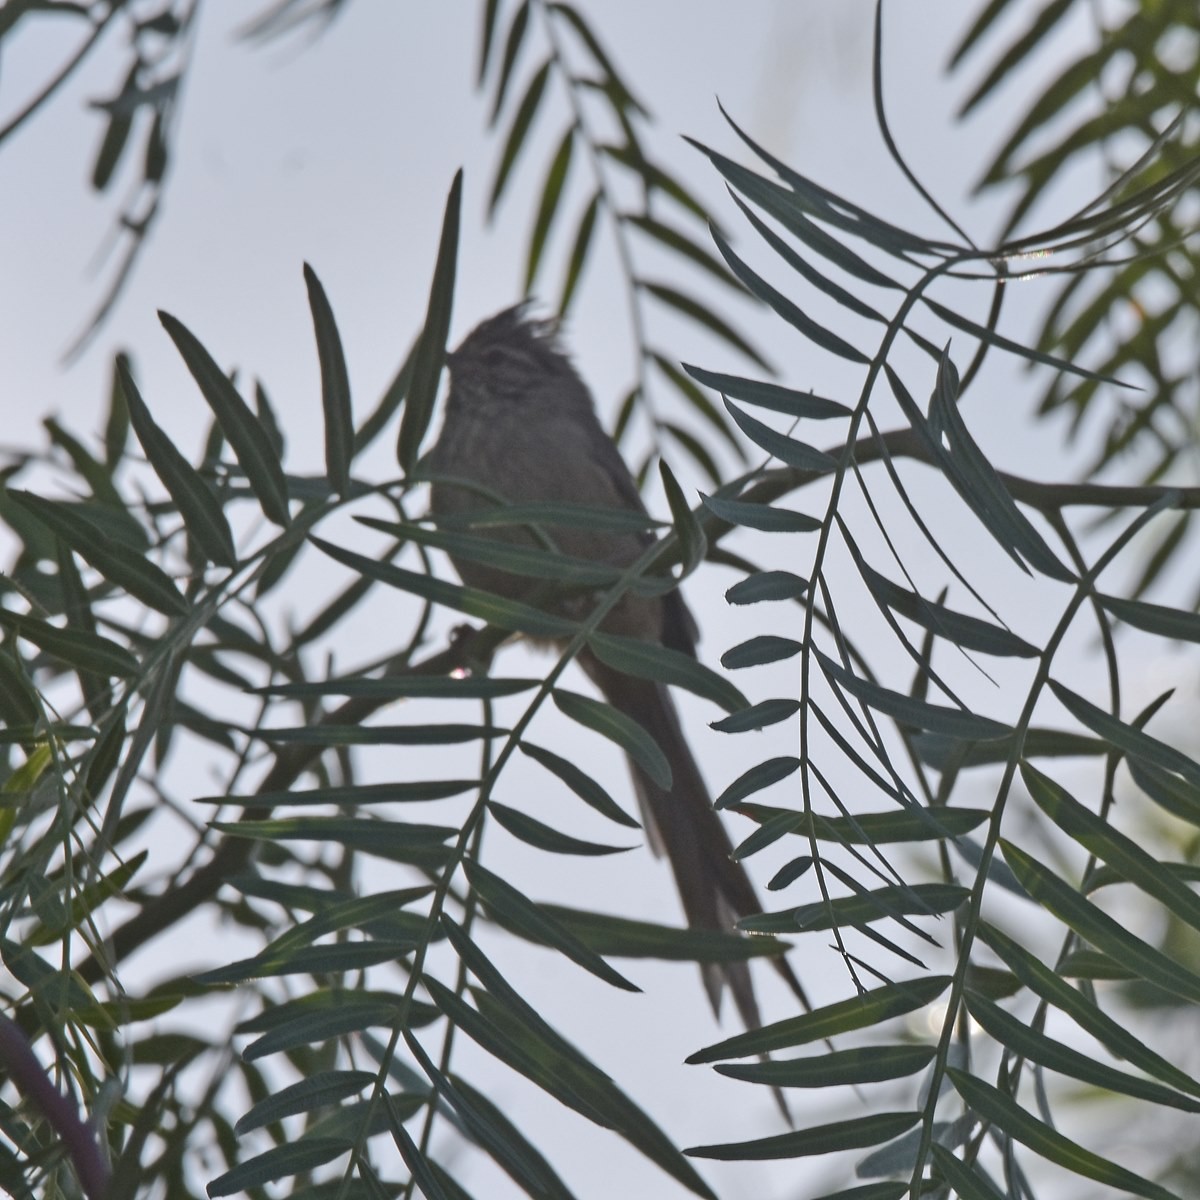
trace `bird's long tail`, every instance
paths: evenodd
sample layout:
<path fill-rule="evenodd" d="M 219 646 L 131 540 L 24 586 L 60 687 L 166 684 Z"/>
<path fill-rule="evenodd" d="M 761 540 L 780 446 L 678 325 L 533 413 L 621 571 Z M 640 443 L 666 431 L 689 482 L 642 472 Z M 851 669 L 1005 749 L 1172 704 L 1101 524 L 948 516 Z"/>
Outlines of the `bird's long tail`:
<path fill-rule="evenodd" d="M 635 765 L 631 767 L 651 845 L 669 860 L 689 925 L 697 929 L 730 931 L 738 918 L 762 911 L 744 868 L 733 857 L 733 845 L 713 805 L 682 730 L 676 708 L 665 686 L 626 675 L 586 655 L 581 663 L 610 704 L 638 723 L 653 738 L 666 757 L 672 772 L 672 788 L 664 790 Z M 723 985 L 728 984 L 744 1024 L 751 1028 L 762 1025 L 747 961 L 702 965 L 703 980 L 712 1006 L 718 1016 Z M 776 957 L 773 963 L 805 1008 L 810 1007 L 802 987 L 784 958 Z"/>

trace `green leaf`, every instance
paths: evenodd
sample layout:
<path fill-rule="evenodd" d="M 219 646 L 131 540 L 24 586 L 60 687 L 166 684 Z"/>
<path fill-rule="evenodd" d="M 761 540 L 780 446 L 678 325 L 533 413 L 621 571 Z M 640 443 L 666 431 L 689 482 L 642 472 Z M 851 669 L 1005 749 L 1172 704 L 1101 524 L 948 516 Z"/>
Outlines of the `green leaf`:
<path fill-rule="evenodd" d="M 565 834 L 528 815 L 492 799 L 488 804 L 488 808 L 501 826 L 515 837 L 539 849 L 553 853 L 586 856 L 600 856 L 623 852 L 633 848 L 598 844 Z"/>
<path fill-rule="evenodd" d="M 797 600 L 807 592 L 809 585 L 807 580 L 791 572 L 782 570 L 767 570 L 752 573 L 726 591 L 725 598 L 729 604 L 744 605 L 766 601 Z"/>
<path fill-rule="evenodd" d="M 445 351 L 452 311 L 456 274 L 456 264 L 460 224 L 463 175 L 461 169 L 455 175 L 447 199 L 424 325 L 416 346 L 411 382 L 408 390 L 398 438 L 397 456 L 399 464 L 406 473 L 411 472 L 416 463 L 422 441 L 428 428 L 445 359 Z"/>
<path fill-rule="evenodd" d="M 334 696 L 361 697 L 383 700 L 422 698 L 446 699 L 491 699 L 518 694 L 535 689 L 541 684 L 539 679 L 506 678 L 477 675 L 455 678 L 451 676 L 417 675 L 370 678 L 359 676 L 297 684 L 278 684 L 252 689 L 254 694 L 310 699 Z"/>
<path fill-rule="evenodd" d="M 917 1124 L 921 1118 L 920 1113 L 900 1112 L 883 1112 L 745 1142 L 691 1147 L 684 1151 L 690 1156 L 726 1161 L 756 1161 L 798 1157 L 829 1153 L 877 1145 L 899 1136 Z"/>
<path fill-rule="evenodd" d="M 1001 844 L 1006 860 L 1029 895 L 1070 927 L 1082 938 L 1149 982 L 1193 1003 L 1200 1003 L 1200 977 L 1131 933 L 1034 858 L 1002 838 Z"/>
<path fill-rule="evenodd" d="M 375 1083 L 377 1077 L 374 1072 L 355 1070 L 334 1070 L 319 1072 L 269 1095 L 257 1103 L 236 1123 L 235 1130 L 239 1136 L 287 1117 L 335 1105 L 341 1100 L 358 1094 Z"/>
<path fill-rule="evenodd" d="M 528 294 L 536 278 L 550 230 L 559 209 L 559 203 L 569 170 L 575 138 L 575 126 L 571 125 L 566 132 L 552 160 L 546 176 L 535 220 L 526 263 L 526 272 L 523 291 Z"/>
<path fill-rule="evenodd" d="M 456 1112 L 463 1113 L 462 1101 L 466 1102 L 473 1116 L 472 1131 L 479 1140 L 476 1132 L 481 1124 L 489 1131 L 491 1145 L 485 1144 L 512 1178 L 532 1195 L 543 1196 L 550 1200 L 573 1200 L 573 1195 L 548 1162 L 499 1107 L 481 1092 L 472 1087 L 462 1078 L 454 1076 L 449 1079 L 456 1094 Z"/>
<path fill-rule="evenodd" d="M 126 361 L 118 358 L 117 369 L 121 388 L 133 428 L 151 465 L 173 499 L 190 536 L 210 561 L 231 568 L 237 564 L 236 552 L 231 531 L 221 506 L 208 485 L 155 422 L 131 375 Z"/>
<path fill-rule="evenodd" d="M 723 791 L 714 802 L 714 808 L 719 809 L 727 808 L 740 803 L 748 797 L 792 775 L 800 766 L 800 760 L 793 756 L 782 756 L 769 759 L 751 768 L 740 776 Z"/>
<path fill-rule="evenodd" d="M 473 991 L 480 1009 L 472 1009 L 433 978 L 425 982 L 434 1000 L 469 1037 L 564 1104 L 604 1128 L 612 1129 L 677 1181 L 706 1200 L 716 1200 L 712 1192 L 656 1124 L 576 1048 L 559 1035 L 509 985 L 482 952 L 455 923 L 443 915 L 442 924 L 464 963 L 486 989 Z"/>
<path fill-rule="evenodd" d="M 701 494 L 702 503 L 718 518 L 730 524 L 768 532 L 811 532 L 821 528 L 821 521 L 807 514 L 766 504 L 731 500 Z"/>
<path fill-rule="evenodd" d="M 970 897 L 970 889 L 955 884 L 919 883 L 914 885 L 890 885 L 848 896 L 812 902 L 779 912 L 754 914 L 737 921 L 738 928 L 754 933 L 778 933 L 803 932 L 846 926 L 858 928 L 879 920 L 895 919 L 904 915 L 935 916 L 954 911 Z"/>
<path fill-rule="evenodd" d="M 301 817 L 238 822 L 234 823 L 214 822 L 213 827 L 230 835 L 265 840 L 298 840 L 319 843 L 328 841 L 393 861 L 418 865 L 438 866 L 445 862 L 450 852 L 444 843 L 459 832 L 453 827 L 339 816 L 329 817 L 305 815 Z"/>
<path fill-rule="evenodd" d="M 289 522 L 287 482 L 278 456 L 260 419 L 252 412 L 231 381 L 196 337 L 180 322 L 170 314 L 160 311 L 159 319 L 179 351 L 214 415 L 266 516 L 277 525 L 285 528 Z"/>
<path fill-rule="evenodd" d="M 1200 897 L 1164 868 L 1164 864 L 1079 802 L 1057 783 L 1024 761 L 1021 765 L 1022 776 L 1035 802 L 1057 826 L 1106 863 L 1122 878 L 1159 900 L 1174 916 L 1196 929 L 1200 929 Z"/>
<path fill-rule="evenodd" d="M 895 396 L 905 416 L 946 478 L 1009 557 L 1028 573 L 1030 564 L 1050 578 L 1065 582 L 1075 582 L 1075 577 L 1056 557 L 1027 517 L 1019 510 L 987 459 L 970 437 L 953 401 L 930 406 L 939 419 L 935 429 L 933 419 L 927 422 L 897 374 L 885 363 L 885 370 Z M 941 392 L 957 392 L 957 375 L 948 358 L 943 356 L 934 390 L 935 401 Z M 950 440 L 950 449 L 943 443 L 943 434 Z"/>
<path fill-rule="evenodd" d="M 717 1064 L 718 1073 L 734 1079 L 776 1087 L 822 1088 L 843 1085 L 856 1085 L 907 1077 L 925 1068 L 936 1056 L 936 1047 L 917 1045 L 873 1045 L 840 1051 L 828 1051 L 819 1055 L 802 1058 L 745 1064 Z"/>
<path fill-rule="evenodd" d="M 1194 1096 L 1200 1096 L 1200 1083 L 1151 1050 L 1131 1033 L 1123 1022 L 1117 1022 L 1103 1013 L 1095 1003 L 994 926 L 982 921 L 978 936 L 998 954 L 1022 983 L 1037 995 L 1065 1013 L 1115 1055 L 1176 1088 Z"/>
<path fill-rule="evenodd" d="M 310 265 L 305 263 L 303 269 L 313 321 L 321 372 L 327 478 L 334 492 L 344 497 L 348 492 L 350 466 L 354 452 L 354 431 L 349 380 L 344 352 L 332 309 L 322 285 Z"/>
<path fill-rule="evenodd" d="M 669 762 L 652 737 L 634 720 L 608 703 L 555 687 L 551 693 L 555 704 L 570 719 L 606 737 L 621 747 L 658 786 L 669 791 L 672 785 L 672 774 Z"/>
<path fill-rule="evenodd" d="M 56 627 L 35 617 L 18 614 L 0 607 L 0 626 L 11 630 L 18 636 L 79 670 L 94 672 L 106 678 L 115 676 L 123 678 L 135 675 L 139 669 L 139 663 L 129 651 L 116 642 L 86 630 Z"/>
<path fill-rule="evenodd" d="M 980 1118 L 991 1123 L 1044 1158 L 1078 1175 L 1151 1200 L 1180 1200 L 1175 1194 L 1089 1151 L 1037 1119 L 998 1089 L 964 1072 L 950 1068 L 946 1073 L 965 1101 Z"/>
<path fill-rule="evenodd" d="M 857 996 L 819 1008 L 810 1013 L 776 1022 L 729 1038 L 696 1052 L 686 1060 L 690 1064 L 710 1063 L 729 1058 L 742 1058 L 798 1046 L 880 1024 L 888 1019 L 909 1014 L 936 1000 L 953 980 L 948 976 L 929 976 L 906 982 L 887 984 Z"/>
<path fill-rule="evenodd" d="M 794 639 L 770 635 L 758 635 L 726 651 L 721 658 L 721 665 L 727 669 L 741 669 L 789 659 L 802 652 L 803 643 Z"/>
<path fill-rule="evenodd" d="M 353 1148 L 353 1140 L 337 1138 L 306 1138 L 302 1136 L 297 1140 L 273 1148 L 251 1158 L 219 1176 L 207 1185 L 207 1192 L 210 1197 L 226 1196 L 262 1186 L 275 1180 L 290 1177 L 310 1171 L 344 1154 Z"/>
<path fill-rule="evenodd" d="M 204 985 L 238 984 L 251 979 L 322 973 L 341 973 L 366 969 L 387 962 L 394 962 L 412 951 L 416 938 L 409 942 L 384 942 L 373 940 L 314 945 L 290 950 L 278 955 L 268 952 L 228 964 L 223 967 L 196 974 L 193 980 Z M 352 1010 L 348 1007 L 336 1020 L 349 1019 Z M 251 1055 L 251 1048 L 246 1048 L 245 1055 Z"/>
<path fill-rule="evenodd" d="M 627 991 L 640 992 L 640 988 L 629 981 L 585 945 L 549 914 L 544 907 L 530 900 L 514 887 L 476 862 L 468 860 L 463 865 L 470 884 L 478 893 L 496 921 L 528 941 L 552 947 L 594 975 L 613 986 Z"/>
<path fill-rule="evenodd" d="M 878 603 L 904 616 L 938 636 L 945 638 L 962 648 L 1000 656 L 1035 657 L 1040 653 L 1036 647 L 1003 628 L 981 619 L 960 613 L 899 586 L 874 570 L 853 551 L 862 578 Z"/>
<path fill-rule="evenodd" d="M 710 727 L 718 732 L 733 733 L 756 731 L 789 719 L 800 709 L 800 701 L 791 699 L 779 698 L 762 701 L 720 720 L 710 723 Z"/>
<path fill-rule="evenodd" d="M 1001 723 L 966 710 L 936 705 L 895 692 L 855 676 L 848 670 L 814 647 L 813 651 L 827 675 L 868 706 L 906 725 L 968 741 L 988 741 L 1011 735 L 1011 729 Z"/>
<path fill-rule="evenodd" d="M 629 828 L 640 829 L 640 824 L 620 808 L 606 791 L 594 779 L 575 764 L 540 746 L 523 741 L 518 745 L 521 751 L 556 776 L 572 791 L 597 812 L 618 824 Z"/>
<path fill-rule="evenodd" d="M 1065 1074 L 1102 1089 L 1195 1113 L 1200 1111 L 1200 1102 L 1161 1085 L 1113 1068 L 1097 1061 L 1093 1055 L 1084 1054 L 1036 1030 L 968 987 L 967 994 L 968 1009 L 987 1034 L 1010 1051 L 1061 1074 Z"/>
<path fill-rule="evenodd" d="M 749 291 L 767 304 L 780 316 L 810 341 L 828 353 L 856 364 L 868 364 L 869 358 L 855 347 L 811 318 L 792 301 L 767 282 L 738 257 L 716 228 L 710 225 L 710 234 L 729 267 Z"/>
<path fill-rule="evenodd" d="M 1128 760 L 1127 764 L 1133 781 L 1157 804 L 1180 819 L 1200 827 L 1200 788 L 1135 757 Z"/>
<path fill-rule="evenodd" d="M 710 700 L 728 712 L 738 711 L 748 706 L 749 702 L 737 688 L 722 676 L 702 664 L 692 656 L 658 643 L 632 637 L 597 632 L 589 636 L 588 646 L 598 659 L 618 671 L 655 682 L 682 687 L 703 698 Z"/>
<path fill-rule="evenodd" d="M 524 146 L 544 92 L 553 60 L 547 59 L 533 76 L 513 119 L 501 153 L 500 159 L 489 197 L 487 209 L 489 218 L 493 215 L 517 159 Z"/>
<path fill-rule="evenodd" d="M 1049 686 L 1061 703 L 1083 724 L 1116 747 L 1151 764 L 1182 775 L 1191 784 L 1200 787 L 1200 764 L 1186 755 L 1141 730 L 1125 723 L 1054 680 L 1050 680 Z"/>
<path fill-rule="evenodd" d="M 782 810 L 797 818 L 796 832 L 807 838 L 810 832 L 816 839 L 842 845 L 883 845 L 959 837 L 988 820 L 991 814 L 988 810 L 950 807 L 903 809 L 857 814 L 851 817 L 830 818 L 814 813 L 807 817 L 804 813 L 751 804 L 743 806 L 743 810 L 757 820 L 768 820 Z"/>
<path fill-rule="evenodd" d="M 97 570 L 108 581 L 155 610 L 169 616 L 185 615 L 189 611 L 187 602 L 166 574 L 136 551 L 106 534 L 90 520 L 77 514 L 76 506 L 48 500 L 24 491 L 9 489 L 6 494 L 23 509 L 31 513 Z"/>
<path fill-rule="evenodd" d="M 824 452 L 781 433 L 743 412 L 730 401 L 726 399 L 725 407 L 744 434 L 757 445 L 786 465 L 796 469 L 819 474 L 831 472 L 837 468 L 837 460 Z"/>
<path fill-rule="evenodd" d="M 930 1148 L 934 1162 L 941 1175 L 954 1189 L 960 1200 L 1006 1200 L 984 1177 L 978 1164 L 970 1167 L 963 1163 L 946 1147 L 934 1143 Z"/>
<path fill-rule="evenodd" d="M 852 416 L 852 410 L 839 402 L 826 399 L 775 384 L 714 372 L 684 363 L 684 370 L 695 379 L 725 396 L 794 417 L 821 420 Z"/>
<path fill-rule="evenodd" d="M 659 460 L 660 475 L 671 512 L 675 531 L 681 545 L 683 573 L 684 577 L 693 572 L 704 559 L 707 549 L 707 542 L 702 528 L 665 460 Z"/>
<path fill-rule="evenodd" d="M 1098 598 L 1103 606 L 1122 621 L 1144 631 L 1176 641 L 1200 642 L 1200 614 L 1166 606 L 1101 594 Z"/>

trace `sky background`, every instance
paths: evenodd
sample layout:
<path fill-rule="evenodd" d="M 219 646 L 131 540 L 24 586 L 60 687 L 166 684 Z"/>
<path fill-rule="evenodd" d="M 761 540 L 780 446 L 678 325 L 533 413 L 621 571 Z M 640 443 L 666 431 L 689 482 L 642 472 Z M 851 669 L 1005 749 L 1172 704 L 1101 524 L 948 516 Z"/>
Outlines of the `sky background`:
<path fill-rule="evenodd" d="M 258 4 L 208 3 L 202 12 L 184 92 L 163 213 L 113 313 L 76 361 L 62 361 L 111 277 L 97 262 L 121 198 L 136 181 L 127 171 L 102 198 L 86 185 L 104 122 L 86 103 L 112 94 L 126 66 L 114 46 L 96 56 L 46 110 L 0 152 L 0 441 L 6 446 L 42 446 L 41 421 L 52 414 L 82 436 L 102 432 L 113 350 L 128 349 L 153 414 L 187 453 L 200 446 L 209 413 L 154 313 L 163 308 L 183 320 L 221 362 L 265 383 L 287 435 L 289 471 L 322 470 L 319 377 L 301 263 L 315 267 L 338 317 L 358 417 L 372 410 L 422 323 L 447 189 L 458 167 L 466 172 L 452 345 L 485 316 L 519 299 L 534 192 L 565 125 L 563 97 L 552 95 L 494 220 L 483 219 L 500 141 L 486 129 L 490 99 L 473 88 L 481 4 L 356 3 L 313 45 L 303 36 L 252 46 L 235 35 Z M 876 127 L 870 87 L 873 4 L 862 0 L 592 2 L 580 6 L 654 121 L 646 139 L 653 155 L 709 203 L 751 261 L 770 265 L 704 159 L 681 139 L 686 133 L 744 163 L 751 159 L 719 114 L 717 99 L 756 140 L 791 165 L 889 220 L 938 237 L 948 234 L 890 162 Z M 630 969 L 646 994 L 617 1000 L 600 984 L 546 953 L 499 938 L 496 953 L 542 1008 L 686 1145 L 780 1132 L 768 1095 L 679 1064 L 689 1052 L 737 1028 L 714 1026 L 693 968 L 636 963 Z M 969 122 L 953 118 L 1000 42 L 948 78 L 948 55 L 977 6 L 957 0 L 898 0 L 885 6 L 884 90 L 891 127 L 913 170 L 979 241 L 986 243 L 1006 212 L 1003 195 L 971 195 L 983 166 L 1034 94 L 1032 72 L 1020 72 Z M 464 1061 L 510 1115 L 518 1111 L 580 1196 L 670 1197 L 675 1186 L 641 1158 L 490 1064 L 463 1041 Z M 496 833 L 487 850 L 535 896 L 668 921 L 679 914 L 667 870 L 641 849 L 596 867 L 539 856 Z M 1037 478 L 1070 478 L 1087 455 L 1065 449 L 1059 424 L 1030 420 L 1041 381 L 996 361 L 968 412 L 974 434 L 1001 464 Z M 564 337 L 608 424 L 633 375 L 633 345 L 611 241 L 602 230 Z M 783 383 L 854 403 L 860 373 L 821 354 L 771 315 L 708 291 L 767 354 Z M 841 1168 L 818 1162 L 703 1166 L 722 1195 L 810 1196 L 839 1181 Z M 794 749 L 786 725 L 736 747 L 707 729 L 712 707 L 681 699 L 701 765 L 716 792 L 754 761 Z M 760 616 L 724 606 L 729 571 L 701 571 L 686 591 L 704 632 L 705 661 L 759 631 Z M 1 110 L 9 114 L 62 56 L 63 32 L 44 20 L 4 63 Z M 676 359 L 743 374 L 748 365 L 699 331 L 658 315 L 651 337 Z M 567 818 L 536 773 L 515 774 L 504 796 L 586 838 L 620 840 L 576 805 Z M 616 795 L 631 803 L 621 757 L 548 718 L 543 741 L 582 756 Z M 381 600 L 335 649 L 339 667 L 379 658 L 391 647 L 392 620 Z M 847 978 L 817 936 L 797 963 L 818 1001 L 846 995 Z M 289 582 L 276 611 L 300 619 L 328 596 L 328 566 L 315 562 Z M 1048 224 L 1070 213 L 1101 179 L 1091 167 L 1041 206 Z M 1033 327 L 1048 290 L 1014 287 L 1006 316 L 1015 337 Z M 561 221 L 540 292 L 553 302 L 575 224 Z M 1081 18 L 1037 61 L 1040 72 L 1091 35 Z M 1028 638 L 1046 635 L 1037 595 L 1012 592 Z M 757 698 L 787 692 L 792 667 L 740 683 Z M 396 476 L 389 434 L 360 470 L 378 480 Z M 787 1014 L 787 1001 L 766 969 L 758 973 L 769 1017 Z M 229 950 L 198 939 L 174 948 L 206 967 Z M 472 1158 L 461 1162 L 464 1185 L 487 1179 L 488 1195 L 510 1194 Z M 947 518 L 950 545 L 975 545 L 978 527 Z M 566 210 L 574 217 L 588 193 L 577 161 Z M 535 32 L 514 89 L 518 91 L 543 52 Z M 685 459 L 673 463 L 692 495 L 703 482 Z M 1017 3 L 1003 29 L 1019 29 L 1036 6 Z M 997 557 L 979 549 L 982 578 L 999 579 Z M 964 303 L 981 320 L 991 296 L 981 289 Z M 201 790 L 214 784 L 201 760 L 187 768 Z M 349 545 L 363 536 L 347 519 L 337 527 Z M 750 864 L 760 882 L 775 867 Z M 664 387 L 655 403 L 679 403 Z"/>

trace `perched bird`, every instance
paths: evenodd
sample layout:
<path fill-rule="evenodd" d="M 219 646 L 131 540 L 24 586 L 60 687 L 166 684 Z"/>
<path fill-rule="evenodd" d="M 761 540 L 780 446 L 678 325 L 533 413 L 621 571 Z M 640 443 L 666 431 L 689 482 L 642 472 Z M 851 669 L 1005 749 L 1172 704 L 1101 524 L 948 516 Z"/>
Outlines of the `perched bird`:
<path fill-rule="evenodd" d="M 556 322 L 530 318 L 527 305 L 517 305 L 484 321 L 449 355 L 450 385 L 443 427 L 427 462 L 434 479 L 431 507 L 436 518 L 459 518 L 494 507 L 493 499 L 449 481 L 465 480 L 514 504 L 562 502 L 645 512 L 637 487 L 616 446 L 599 423 L 589 391 L 558 343 Z M 731 841 L 714 809 L 667 687 L 614 670 L 584 650 L 577 660 L 608 702 L 642 727 L 656 742 L 671 766 L 672 786 L 666 790 L 630 763 L 650 843 L 668 857 L 689 924 L 700 930 L 729 930 L 738 917 L 761 911 L 745 870 L 733 858 Z M 697 628 L 678 591 L 654 596 L 627 593 L 604 620 L 604 631 L 656 641 L 693 656 Z M 547 529 L 558 549 L 567 555 L 622 567 L 635 562 L 650 541 L 649 535 L 561 526 Z M 546 603 L 546 583 L 462 558 L 453 560 L 463 582 L 512 599 Z M 718 1012 L 723 981 L 729 984 L 741 1016 L 749 1027 L 761 1024 L 746 962 L 705 966 L 704 980 L 713 1009 Z M 535 540 L 527 528 L 514 525 L 487 528 L 487 535 L 529 544 Z M 800 998 L 804 993 L 782 957 L 775 964 Z M 582 616 L 591 608 L 590 600 L 578 614 L 564 597 L 558 609 Z"/>

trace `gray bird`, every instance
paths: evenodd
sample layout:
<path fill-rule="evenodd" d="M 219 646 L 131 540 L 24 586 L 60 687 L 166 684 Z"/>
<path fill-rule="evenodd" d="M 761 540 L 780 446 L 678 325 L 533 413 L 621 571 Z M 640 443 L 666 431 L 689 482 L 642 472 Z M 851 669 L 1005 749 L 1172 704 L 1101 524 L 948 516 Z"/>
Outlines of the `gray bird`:
<path fill-rule="evenodd" d="M 645 512 L 638 490 L 616 446 L 599 423 L 589 391 L 558 344 L 556 322 L 532 319 L 520 304 L 483 321 L 448 357 L 450 386 L 442 431 L 427 461 L 434 478 L 431 505 L 435 517 L 455 519 L 494 507 L 494 502 L 477 492 L 445 481 L 454 478 L 470 481 L 514 504 L 562 502 Z M 690 926 L 701 930 L 729 930 L 738 917 L 761 911 L 745 870 L 733 858 L 731 841 L 713 807 L 667 687 L 618 672 L 584 650 L 577 660 L 608 702 L 649 732 L 671 765 L 672 787 L 665 791 L 632 762 L 631 769 L 650 843 L 669 860 Z M 657 597 L 627 593 L 605 619 L 605 631 L 655 641 L 693 656 L 697 627 L 677 590 Z M 623 568 L 639 558 L 651 538 L 647 535 L 560 526 L 548 530 L 560 552 Z M 464 559 L 453 562 L 464 583 L 513 599 L 546 604 L 546 583 Z M 723 981 L 728 982 L 743 1019 L 749 1027 L 761 1024 L 747 965 L 737 962 L 702 969 L 713 1011 L 718 1012 Z M 530 544 L 535 537 L 522 526 L 488 527 L 489 536 Z M 801 1000 L 804 993 L 784 960 L 776 959 L 777 967 Z M 578 612 L 565 597 L 557 609 L 580 617 Z"/>

